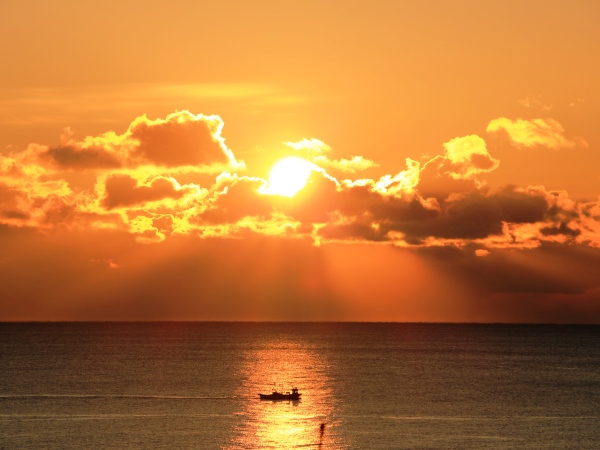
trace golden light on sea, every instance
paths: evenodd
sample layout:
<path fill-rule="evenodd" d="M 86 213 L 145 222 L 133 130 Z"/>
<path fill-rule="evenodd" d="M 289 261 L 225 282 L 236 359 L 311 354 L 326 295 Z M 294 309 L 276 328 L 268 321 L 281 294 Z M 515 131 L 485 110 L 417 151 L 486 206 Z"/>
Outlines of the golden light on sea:
<path fill-rule="evenodd" d="M 244 397 L 245 409 L 241 414 L 246 417 L 235 431 L 228 449 L 249 448 L 257 449 L 302 447 L 309 448 L 343 448 L 335 437 L 335 428 L 339 425 L 335 415 L 335 402 L 327 373 L 327 361 L 321 356 L 311 351 L 310 346 L 289 340 L 274 340 L 263 343 L 248 354 L 244 368 L 244 381 L 239 390 L 239 396 Z M 280 391 L 288 391 L 293 387 L 298 387 L 302 395 L 299 401 L 282 401 L 260 400 L 258 393 L 271 393 L 273 387 Z M 322 431 L 321 424 L 326 424 Z"/>

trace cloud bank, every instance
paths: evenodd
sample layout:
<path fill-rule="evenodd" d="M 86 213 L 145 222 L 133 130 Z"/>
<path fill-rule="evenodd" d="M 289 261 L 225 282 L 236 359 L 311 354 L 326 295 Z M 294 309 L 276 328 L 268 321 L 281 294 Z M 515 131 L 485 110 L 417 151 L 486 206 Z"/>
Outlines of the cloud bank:
<path fill-rule="evenodd" d="M 388 242 L 400 247 L 449 246 L 459 248 L 474 244 L 479 249 L 539 247 L 544 242 L 574 243 L 599 248 L 600 204 L 573 201 L 565 192 L 549 191 L 542 186 L 507 186 L 494 190 L 487 187 L 484 176 L 498 167 L 501 162 L 488 153 L 485 139 L 476 135 L 457 137 L 443 144 L 444 152 L 422 163 L 408 158 L 404 168 L 376 179 L 343 177 L 377 165 L 361 156 L 331 159 L 331 148 L 317 138 L 285 143 L 315 165 L 306 186 L 292 199 L 268 194 L 268 181 L 251 175 L 243 162 L 237 160 L 222 136 L 223 122 L 219 117 L 180 111 L 161 119 L 150 120 L 145 115 L 135 119 L 124 133 L 108 132 L 76 141 L 66 132 L 59 146 L 31 144 L 25 150 L 0 157 L 0 224 L 13 227 L 126 230 L 144 242 L 161 241 L 172 235 L 191 235 L 199 237 L 236 237 L 251 234 L 311 239 L 319 244 L 335 241 L 363 241 Z M 491 121 L 487 130 L 492 133 L 504 131 L 517 146 L 543 145 L 551 149 L 576 145 L 574 141 L 567 140 L 560 124 L 553 120 L 513 121 L 501 118 Z M 77 182 L 75 174 L 86 174 L 93 182 L 86 185 Z"/>
<path fill-rule="evenodd" d="M 404 167 L 373 179 L 359 177 L 378 164 L 360 156 L 343 156 L 316 138 L 285 144 L 313 165 L 305 186 L 292 198 L 272 193 L 267 180 L 257 176 L 226 146 L 221 118 L 181 111 L 162 119 L 136 118 L 121 135 L 112 131 L 76 140 L 67 128 L 58 146 L 36 144 L 0 157 L 0 231 L 2 282 L 11 299 L 0 306 L 0 316 L 10 319 L 141 319 L 396 320 L 505 321 L 600 320 L 600 284 L 596 269 L 600 263 L 600 201 L 574 201 L 565 191 L 551 191 L 542 186 L 507 185 L 492 189 L 485 180 L 502 162 L 491 153 L 483 136 L 460 136 L 443 143 L 440 154 L 418 161 L 407 157 Z M 504 133 L 514 146 L 541 146 L 553 151 L 579 144 L 565 137 L 563 128 L 554 121 L 513 121 L 503 118 L 490 121 L 489 134 Z M 35 303 L 42 293 L 47 303 Z"/>

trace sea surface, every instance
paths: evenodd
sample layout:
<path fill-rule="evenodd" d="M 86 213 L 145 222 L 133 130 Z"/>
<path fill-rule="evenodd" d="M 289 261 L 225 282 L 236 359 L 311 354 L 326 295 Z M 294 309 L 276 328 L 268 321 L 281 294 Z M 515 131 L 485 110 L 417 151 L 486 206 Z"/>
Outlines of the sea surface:
<path fill-rule="evenodd" d="M 600 326 L 488 325 L 364 323 L 180 323 L 0 323 L 0 449 L 9 449 L 367 449 L 600 449 Z M 258 392 L 269 392 L 274 385 L 281 391 L 297 386 L 303 394 L 300 402 L 259 400 Z"/>

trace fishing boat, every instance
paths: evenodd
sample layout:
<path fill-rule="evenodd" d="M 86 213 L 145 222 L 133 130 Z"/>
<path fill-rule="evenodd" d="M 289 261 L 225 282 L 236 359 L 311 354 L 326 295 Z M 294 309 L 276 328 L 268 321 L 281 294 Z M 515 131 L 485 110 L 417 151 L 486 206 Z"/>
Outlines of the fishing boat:
<path fill-rule="evenodd" d="M 284 392 L 280 392 L 275 389 L 274 388 L 271 394 L 259 394 L 260 400 L 299 400 L 302 394 L 298 392 L 298 388 L 294 387 L 290 391 Z"/>

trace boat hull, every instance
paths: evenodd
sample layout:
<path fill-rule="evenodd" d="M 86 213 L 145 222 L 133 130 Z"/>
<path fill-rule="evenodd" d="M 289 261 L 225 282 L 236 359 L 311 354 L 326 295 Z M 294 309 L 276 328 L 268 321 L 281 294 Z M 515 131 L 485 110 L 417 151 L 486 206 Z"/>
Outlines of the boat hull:
<path fill-rule="evenodd" d="M 259 394 L 260 399 L 263 400 L 299 400 L 301 395 L 300 393 L 285 394 L 274 392 L 276 393 L 268 394 Z"/>

